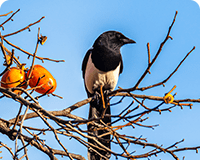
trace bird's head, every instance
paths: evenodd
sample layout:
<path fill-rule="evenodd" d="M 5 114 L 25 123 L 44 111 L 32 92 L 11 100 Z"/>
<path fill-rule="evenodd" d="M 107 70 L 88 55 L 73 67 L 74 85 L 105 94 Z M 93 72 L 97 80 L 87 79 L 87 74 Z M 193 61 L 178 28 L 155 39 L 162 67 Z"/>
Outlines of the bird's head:
<path fill-rule="evenodd" d="M 105 47 L 112 50 L 119 50 L 123 45 L 131 43 L 137 43 L 133 40 L 128 38 L 121 33 L 116 31 L 108 31 L 103 33 L 95 40 L 97 41 L 95 41 L 93 46 L 94 48 L 97 47 Z"/>

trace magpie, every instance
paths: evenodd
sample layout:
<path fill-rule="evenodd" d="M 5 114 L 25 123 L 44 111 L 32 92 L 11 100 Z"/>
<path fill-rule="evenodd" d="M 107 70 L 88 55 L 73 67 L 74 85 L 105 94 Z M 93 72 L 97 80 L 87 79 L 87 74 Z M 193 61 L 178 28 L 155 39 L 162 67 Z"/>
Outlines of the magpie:
<path fill-rule="evenodd" d="M 110 109 L 109 102 L 108 93 L 114 90 L 117 84 L 119 75 L 123 72 L 123 63 L 121 54 L 120 49 L 123 45 L 131 43 L 136 43 L 135 41 L 126 37 L 122 33 L 115 31 L 106 31 L 99 36 L 95 41 L 91 49 L 88 50 L 83 60 L 82 65 L 82 74 L 84 81 L 85 87 L 88 97 L 95 97 L 90 103 L 89 115 L 89 119 L 92 118 L 98 118 L 102 117 L 103 124 L 110 126 L 111 122 L 111 118 L 108 116 L 104 117 L 103 114 L 110 115 Z M 104 149 L 99 149 L 102 148 L 97 141 L 104 145 L 105 147 L 110 148 L 110 134 L 103 136 L 99 136 L 109 131 L 103 130 L 97 130 L 97 127 L 90 124 L 88 126 L 88 135 L 91 135 L 96 138 L 97 142 L 92 139 L 88 138 L 89 143 L 93 149 L 88 149 L 88 160 L 101 160 L 106 158 L 109 159 L 111 155 L 108 151 Z M 100 95 L 102 90 L 104 96 Z M 97 123 L 103 125 L 99 120 Z M 103 107 L 103 100 L 105 105 Z M 102 96 L 104 98 L 102 101 Z"/>

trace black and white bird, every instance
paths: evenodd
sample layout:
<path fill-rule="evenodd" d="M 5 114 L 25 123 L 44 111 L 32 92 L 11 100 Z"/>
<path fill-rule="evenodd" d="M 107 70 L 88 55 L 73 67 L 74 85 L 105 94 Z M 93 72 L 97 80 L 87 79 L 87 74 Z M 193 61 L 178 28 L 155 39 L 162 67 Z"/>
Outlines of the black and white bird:
<path fill-rule="evenodd" d="M 97 118 L 102 116 L 102 113 L 105 113 L 105 115 L 110 115 L 110 110 L 109 101 L 106 95 L 110 92 L 114 90 L 117 84 L 119 75 L 123 70 L 123 63 L 121 54 L 120 49 L 123 45 L 131 43 L 135 43 L 135 41 L 126 37 L 122 33 L 115 31 L 108 31 L 101 34 L 95 41 L 92 48 L 88 50 L 83 60 L 82 66 L 82 70 L 85 87 L 88 97 L 97 97 L 92 101 L 90 103 L 89 118 Z M 105 146 L 105 147 L 110 148 L 110 135 L 103 136 L 99 138 L 97 137 L 109 131 L 101 130 L 97 131 L 95 127 L 90 124 L 88 127 L 89 135 L 95 136 L 98 139 L 96 140 Z M 94 147 L 91 147 L 97 151 L 90 149 L 88 151 L 88 160 L 99 160 L 106 159 L 101 156 L 103 156 L 109 159 L 111 154 L 105 150 L 104 151 Z M 105 95 L 105 99 L 104 99 L 106 106 L 104 109 L 103 104 L 101 97 L 100 90 L 101 86 Z M 111 121 L 111 117 L 105 116 L 102 120 L 106 125 L 110 125 Z M 95 146 L 102 148 L 98 143 L 91 139 L 87 141 Z M 103 123 L 98 122 L 99 124 Z"/>

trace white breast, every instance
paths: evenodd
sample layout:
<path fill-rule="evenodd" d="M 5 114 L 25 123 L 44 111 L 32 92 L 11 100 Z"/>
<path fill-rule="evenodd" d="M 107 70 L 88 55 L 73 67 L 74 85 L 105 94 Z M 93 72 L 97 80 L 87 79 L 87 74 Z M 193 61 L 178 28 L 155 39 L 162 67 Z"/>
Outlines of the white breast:
<path fill-rule="evenodd" d="M 117 84 L 120 70 L 120 63 L 118 66 L 115 70 L 110 71 L 106 72 L 101 71 L 96 68 L 92 62 L 91 55 L 90 53 L 90 55 L 87 64 L 85 72 L 85 84 L 88 91 L 92 94 L 93 94 L 95 89 L 99 89 L 101 85 L 105 88 L 104 89 L 114 90 Z"/>

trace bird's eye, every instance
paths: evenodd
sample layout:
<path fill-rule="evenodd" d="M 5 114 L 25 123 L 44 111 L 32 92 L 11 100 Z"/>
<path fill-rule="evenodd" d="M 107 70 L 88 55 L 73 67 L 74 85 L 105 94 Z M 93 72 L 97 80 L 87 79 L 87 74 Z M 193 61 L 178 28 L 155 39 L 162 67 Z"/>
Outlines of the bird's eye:
<path fill-rule="evenodd" d="M 119 38 L 120 40 L 121 36 L 120 34 L 119 34 L 117 34 L 117 38 Z"/>

